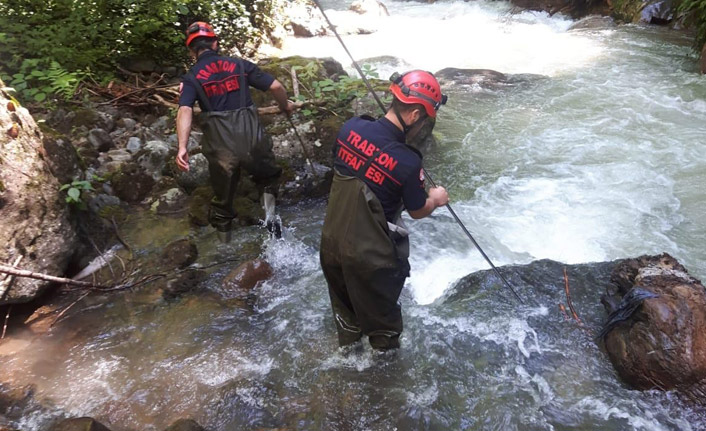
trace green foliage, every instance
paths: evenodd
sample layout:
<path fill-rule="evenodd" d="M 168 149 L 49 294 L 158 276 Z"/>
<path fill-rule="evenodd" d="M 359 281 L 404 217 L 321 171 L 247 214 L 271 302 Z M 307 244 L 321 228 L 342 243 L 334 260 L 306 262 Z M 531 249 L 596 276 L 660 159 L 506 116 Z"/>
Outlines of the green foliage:
<path fill-rule="evenodd" d="M 184 43 L 184 30 L 189 23 L 199 20 L 211 22 L 219 35 L 224 49 L 235 47 L 247 56 L 275 29 L 274 13 L 281 0 L 1 0 L 0 4 L 0 71 L 9 77 L 23 97 L 40 101 L 51 93 L 63 98 L 69 96 L 89 70 L 96 79 L 104 81 L 110 79 L 117 68 L 135 59 L 149 59 L 163 65 L 180 65 L 188 59 L 188 53 Z M 26 92 L 32 88 L 32 95 Z"/>
<path fill-rule="evenodd" d="M 688 20 L 695 27 L 696 31 L 695 47 L 697 51 L 700 51 L 706 42 L 706 0 L 681 0 L 678 7 L 679 12 L 689 16 Z"/>
<path fill-rule="evenodd" d="M 51 95 L 63 100 L 69 100 L 74 94 L 78 85 L 82 79 L 83 73 L 71 73 L 62 68 L 60 64 L 54 61 L 47 66 L 42 66 L 40 59 L 27 59 L 22 62 L 18 72 L 10 76 L 2 76 L 3 81 L 7 82 L 19 95 L 23 100 L 32 100 L 36 102 L 43 102 Z"/>
<path fill-rule="evenodd" d="M 65 199 L 67 203 L 79 205 L 83 203 L 81 197 L 82 191 L 90 191 L 94 190 L 94 189 L 89 181 L 81 180 L 74 180 L 73 182 L 62 185 L 59 190 L 62 191 L 66 191 L 67 195 Z"/>
<path fill-rule="evenodd" d="M 337 115 L 341 114 L 345 115 L 351 101 L 357 98 L 368 95 L 368 89 L 362 79 L 348 76 L 342 76 L 337 81 L 329 78 L 319 79 L 321 64 L 316 61 L 311 61 L 303 66 L 293 66 L 301 85 L 305 90 L 307 94 L 299 94 L 298 100 L 309 100 L 314 102 L 314 106 L 302 109 L 301 113 L 308 117 L 316 115 L 320 109 Z M 378 79 L 379 76 L 376 69 L 366 63 L 361 68 L 367 79 Z"/>

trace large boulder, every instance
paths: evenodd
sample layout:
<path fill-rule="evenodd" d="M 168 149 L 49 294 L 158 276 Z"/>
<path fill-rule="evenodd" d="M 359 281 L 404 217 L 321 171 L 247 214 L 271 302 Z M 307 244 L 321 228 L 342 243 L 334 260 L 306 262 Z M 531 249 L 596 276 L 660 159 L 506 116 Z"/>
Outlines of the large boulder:
<path fill-rule="evenodd" d="M 59 189 L 60 184 L 52 174 L 43 158 L 42 134 L 27 109 L 18 106 L 4 91 L 0 91 L 0 221 L 0 263 L 7 265 L 15 263 L 24 269 L 56 276 L 64 274 L 76 243 L 76 234 L 69 220 L 69 209 Z M 24 278 L 17 278 L 9 283 L 0 280 L 0 304 L 28 302 L 42 293 L 50 285 L 46 281 Z M 1 80 L 0 87 L 5 87 Z"/>
<path fill-rule="evenodd" d="M 604 15 L 610 15 L 611 11 L 611 0 L 586 1 L 580 0 L 510 0 L 513 5 L 522 9 L 541 11 L 551 14 L 560 13 L 571 16 L 572 18 L 577 19 L 593 14 Z"/>
<path fill-rule="evenodd" d="M 661 25 L 668 24 L 675 18 L 676 10 L 671 0 L 652 0 L 641 10 L 639 21 L 647 23 Z"/>
<path fill-rule="evenodd" d="M 634 259 L 627 259 L 615 268 L 610 279 L 618 288 L 610 295 L 622 299 L 617 308 L 608 296 L 603 303 L 611 314 L 606 327 L 601 334 L 608 356 L 622 379 L 636 389 L 686 389 L 706 378 L 706 294 L 700 281 L 690 276 L 685 268 L 667 253 L 657 256 L 644 256 Z"/>
<path fill-rule="evenodd" d="M 81 163 L 76 149 L 69 140 L 70 139 L 61 136 L 57 137 L 45 135 L 43 141 L 43 147 L 45 159 L 52 174 L 56 177 L 60 184 L 70 183 L 81 175 Z"/>
<path fill-rule="evenodd" d="M 89 417 L 83 417 L 81 418 L 77 418 L 65 419 L 51 427 L 49 431 L 111 431 L 107 427 L 94 419 Z"/>

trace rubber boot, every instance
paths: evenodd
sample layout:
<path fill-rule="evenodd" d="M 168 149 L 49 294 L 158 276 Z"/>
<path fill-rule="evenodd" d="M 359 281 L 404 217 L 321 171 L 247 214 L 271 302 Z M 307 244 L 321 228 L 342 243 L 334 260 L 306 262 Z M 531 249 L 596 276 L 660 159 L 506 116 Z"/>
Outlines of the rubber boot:
<path fill-rule="evenodd" d="M 265 212 L 265 224 L 268 231 L 272 234 L 278 239 L 282 237 L 282 231 L 281 222 L 279 218 L 275 213 L 275 197 L 273 194 L 265 192 L 262 196 L 263 205 Z"/>
<path fill-rule="evenodd" d="M 232 236 L 232 222 L 228 222 L 227 226 L 227 230 L 223 231 L 219 230 L 217 230 L 217 236 L 221 243 L 222 243 L 226 244 L 231 242 Z"/>

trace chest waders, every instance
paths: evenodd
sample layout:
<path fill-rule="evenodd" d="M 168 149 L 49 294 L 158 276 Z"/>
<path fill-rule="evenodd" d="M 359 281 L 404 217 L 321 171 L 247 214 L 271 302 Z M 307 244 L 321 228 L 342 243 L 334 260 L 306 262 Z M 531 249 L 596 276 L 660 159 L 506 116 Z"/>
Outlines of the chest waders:
<path fill-rule="evenodd" d="M 373 348 L 382 350 L 399 347 L 399 339 L 403 326 L 400 306 L 397 302 L 406 278 L 409 274 L 409 264 L 407 260 L 409 252 L 406 230 L 401 226 L 388 224 L 380 201 L 365 183 L 357 177 L 347 176 L 335 171 L 322 233 L 320 253 L 321 265 L 328 285 L 340 346 L 350 344 L 360 339 L 363 334 L 368 335 L 370 343 Z"/>
<path fill-rule="evenodd" d="M 202 110 L 199 120 L 203 133 L 202 145 L 203 153 L 208 162 L 211 183 L 214 193 L 209 212 L 209 223 L 220 231 L 230 231 L 232 227 L 232 220 L 238 215 L 233 207 L 233 202 L 242 166 L 253 178 L 261 195 L 265 192 L 276 195 L 276 183 L 281 173 L 281 169 L 276 163 L 272 148 L 272 140 L 260 124 L 256 106 L 243 107 L 235 110 L 221 111 L 213 111 L 203 88 L 191 71 L 186 76 L 192 83 L 196 89 L 200 106 Z M 248 86 L 245 76 L 243 61 L 236 59 L 239 74 L 240 105 L 245 106 Z"/>

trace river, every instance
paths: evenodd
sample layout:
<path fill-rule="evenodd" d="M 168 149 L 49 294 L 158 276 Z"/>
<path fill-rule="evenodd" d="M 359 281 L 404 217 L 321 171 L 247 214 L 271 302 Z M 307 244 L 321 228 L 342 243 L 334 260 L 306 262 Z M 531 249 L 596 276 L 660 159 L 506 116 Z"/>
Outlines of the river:
<path fill-rule="evenodd" d="M 64 413 L 95 416 L 116 430 L 160 430 L 179 417 L 191 417 L 213 430 L 269 429 L 336 430 L 696 430 L 706 428 L 706 420 L 670 393 L 631 391 L 621 384 L 606 357 L 587 334 L 563 320 L 555 305 L 563 298 L 537 294 L 539 306 L 515 305 L 499 284 L 476 300 L 453 300 L 443 296 L 460 277 L 488 266 L 444 209 L 427 219 L 408 223 L 412 233 L 412 275 L 401 297 L 406 328 L 397 355 L 377 355 L 367 347 L 348 352 L 337 349 L 325 282 L 318 266 L 318 241 L 325 203 L 312 202 L 284 209 L 285 241 L 267 240 L 260 228 L 244 229 L 232 246 L 216 245 L 212 233 L 198 238 L 202 263 L 235 254 L 249 242 L 266 240 L 264 256 L 275 268 L 275 276 L 246 298 L 222 290 L 219 281 L 228 269 L 218 270 L 203 284 L 207 293 L 168 303 L 157 302 L 150 292 L 87 299 L 83 309 L 46 337 L 27 345 L 3 366 L 16 383 L 36 384 L 36 398 L 56 408 L 31 410 L 18 422 L 21 430 L 34 431 Z M 505 2 L 438 2 L 434 4 L 388 1 L 389 14 L 375 34 L 343 37 L 357 59 L 379 58 L 369 62 L 383 77 L 398 69 L 482 68 L 525 77 L 514 86 L 448 85 L 449 104 L 441 108 L 435 131 L 439 144 L 424 161 L 435 181 L 448 188 L 454 209 L 496 265 L 523 264 L 547 258 L 569 265 L 669 252 L 699 279 L 706 277 L 706 191 L 706 77 L 698 75 L 688 36 L 662 28 L 631 25 L 595 30 L 567 31 L 573 20 L 534 12 L 512 13 Z M 335 37 L 286 40 L 283 55 L 332 56 L 350 69 L 350 63 Z M 586 321 L 598 324 L 604 317 L 595 292 L 575 299 Z M 346 2 L 328 2 L 326 7 L 345 10 Z M 530 270 L 533 283 L 552 284 Z M 524 298 L 534 294 L 530 287 L 519 286 Z M 574 282 L 590 285 L 590 276 Z M 343 16 L 331 9 L 332 20 Z"/>

